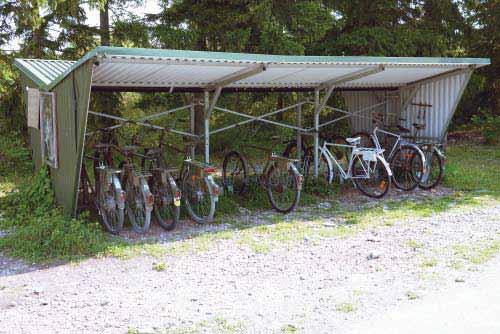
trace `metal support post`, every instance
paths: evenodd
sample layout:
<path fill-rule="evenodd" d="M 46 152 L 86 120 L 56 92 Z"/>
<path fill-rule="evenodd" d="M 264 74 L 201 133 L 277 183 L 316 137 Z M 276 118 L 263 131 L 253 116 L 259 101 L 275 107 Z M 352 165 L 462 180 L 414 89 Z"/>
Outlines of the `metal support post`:
<path fill-rule="evenodd" d="M 297 138 L 296 143 L 297 155 L 297 159 L 301 160 L 302 145 L 302 141 L 301 139 L 302 135 L 301 130 L 297 130 Z M 297 118 L 297 126 L 298 128 L 302 128 L 302 106 L 303 105 L 299 104 L 296 106 Z"/>
<path fill-rule="evenodd" d="M 320 102 L 320 93 L 319 89 L 315 89 L 315 97 L 314 120 L 314 132 L 315 130 L 314 137 L 314 177 L 318 178 L 319 170 L 319 154 L 318 156 L 319 150 L 319 124 Z"/>
<path fill-rule="evenodd" d="M 209 154 L 209 138 L 210 134 L 209 130 L 210 108 L 211 108 L 210 101 L 210 95 L 209 91 L 205 91 L 204 94 L 204 137 L 205 159 L 205 163 L 209 163 L 210 159 Z"/>
<path fill-rule="evenodd" d="M 195 106 L 196 102 L 199 102 L 193 100 L 193 102 L 191 105 L 190 110 L 190 131 L 194 136 L 195 134 Z M 191 154 L 191 159 L 195 160 L 195 146 L 192 146 L 191 149 L 190 156 Z M 194 99 L 194 93 L 193 95 L 193 99 Z"/>

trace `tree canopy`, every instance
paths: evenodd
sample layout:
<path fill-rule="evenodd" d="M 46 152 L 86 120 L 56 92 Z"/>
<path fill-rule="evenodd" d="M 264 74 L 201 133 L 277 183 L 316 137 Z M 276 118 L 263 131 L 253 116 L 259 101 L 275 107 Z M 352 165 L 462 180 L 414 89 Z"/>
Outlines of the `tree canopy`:
<path fill-rule="evenodd" d="M 500 114 L 500 12 L 500 1 L 493 0 L 291 0 L 158 0 L 161 11 L 141 16 L 134 14 L 133 6 L 144 4 L 141 0 L 4 0 L 0 5 L 0 112 L 11 114 L 19 95 L 16 91 L 17 74 L 11 67 L 12 57 L 29 57 L 75 59 L 97 45 L 105 45 L 279 54 L 408 56 L 458 56 L 491 57 L 492 65 L 478 71 L 473 77 L 455 118 L 455 124 L 468 122 L 473 115 Z M 89 26 L 87 8 L 99 9 L 100 26 Z M 18 50 L 8 50 L 12 44 L 20 45 Z"/>

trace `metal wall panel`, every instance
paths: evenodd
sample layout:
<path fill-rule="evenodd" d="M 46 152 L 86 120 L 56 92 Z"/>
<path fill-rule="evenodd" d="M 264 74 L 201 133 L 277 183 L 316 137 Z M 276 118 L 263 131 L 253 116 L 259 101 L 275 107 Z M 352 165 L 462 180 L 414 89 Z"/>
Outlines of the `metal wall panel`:
<path fill-rule="evenodd" d="M 384 94 L 395 97 L 387 99 L 387 107 L 381 106 L 362 113 L 359 117 L 355 116 L 350 118 L 351 126 L 353 132 L 364 131 L 370 132 L 373 128 L 372 117 L 372 112 L 382 112 L 386 114 L 386 120 L 391 124 L 400 124 L 405 127 L 414 131 L 413 123 L 425 123 L 427 127 L 418 133 L 419 137 L 441 141 L 446 134 L 449 123 L 470 77 L 471 72 L 463 72 L 452 76 L 448 76 L 441 79 L 423 84 L 418 88 L 416 93 L 411 102 L 432 105 L 432 107 L 425 108 L 409 104 L 405 110 L 401 110 L 403 103 L 411 94 L 411 87 L 405 89 L 401 89 L 399 93 L 389 91 L 385 92 L 372 92 L 366 91 L 344 92 L 342 94 L 347 105 L 348 111 L 353 112 L 379 103 L 385 99 Z M 425 113 L 425 121 L 423 111 L 420 112 L 421 119 L 418 118 L 419 110 L 427 109 Z M 399 122 L 399 117 L 407 120 Z"/>

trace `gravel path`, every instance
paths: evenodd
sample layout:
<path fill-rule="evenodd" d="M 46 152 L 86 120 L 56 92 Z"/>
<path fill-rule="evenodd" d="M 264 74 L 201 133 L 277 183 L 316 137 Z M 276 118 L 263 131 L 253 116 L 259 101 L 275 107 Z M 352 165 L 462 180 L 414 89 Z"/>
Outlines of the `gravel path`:
<path fill-rule="evenodd" d="M 462 284 L 471 284 L 480 277 L 484 263 L 500 251 L 500 204 L 494 201 L 491 206 L 454 208 L 422 218 L 403 218 L 387 225 L 380 224 L 351 235 L 330 236 L 313 240 L 305 237 L 295 243 L 273 248 L 263 253 L 255 252 L 231 238 L 221 238 L 204 250 L 195 253 L 164 255 L 159 259 L 144 255 L 125 260 L 110 257 L 91 259 L 75 264 L 67 264 L 43 268 L 33 267 L 0 257 L 0 333 L 294 333 L 350 333 L 349 325 L 368 321 L 396 308 L 425 300 L 437 292 Z M 176 243 L 182 235 L 178 233 L 161 242 L 167 244 Z M 165 263 L 165 270 L 154 270 L 154 263 Z M 317 217 L 311 212 L 310 221 Z M 205 229 L 225 228 L 214 226 Z"/>

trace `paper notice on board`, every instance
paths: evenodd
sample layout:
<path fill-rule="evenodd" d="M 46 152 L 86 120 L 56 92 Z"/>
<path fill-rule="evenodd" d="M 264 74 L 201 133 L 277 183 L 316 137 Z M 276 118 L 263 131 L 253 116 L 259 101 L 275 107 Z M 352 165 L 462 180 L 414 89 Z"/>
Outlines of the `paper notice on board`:
<path fill-rule="evenodd" d="M 40 93 L 38 89 L 31 88 L 27 88 L 28 106 L 28 110 L 27 117 L 28 127 L 39 129 L 40 101 Z"/>

